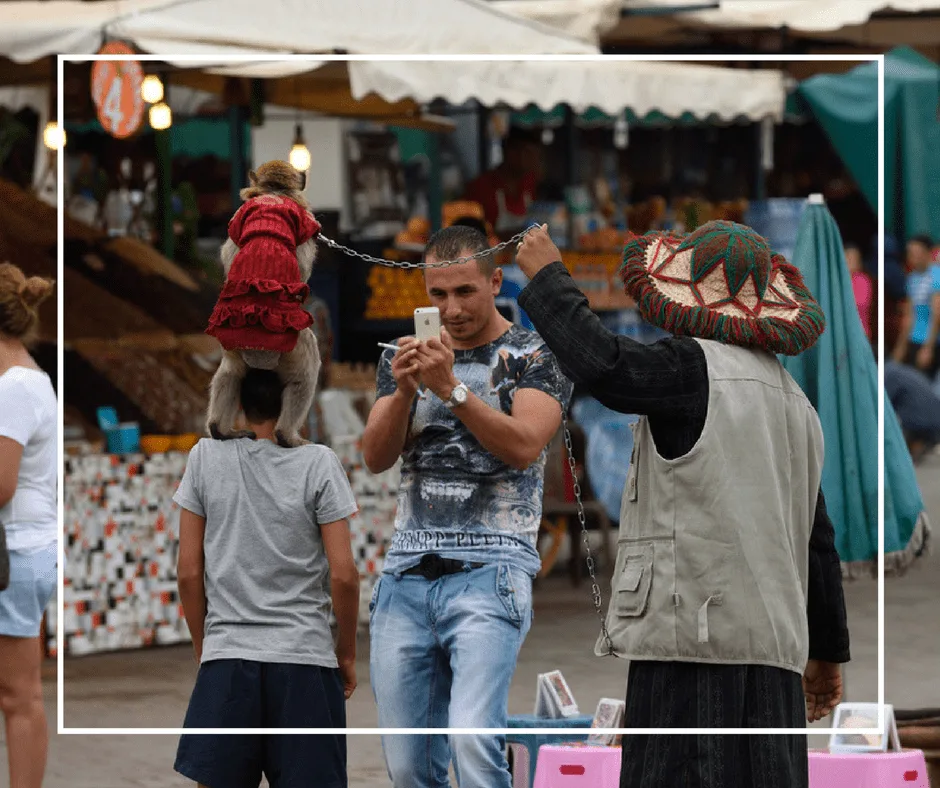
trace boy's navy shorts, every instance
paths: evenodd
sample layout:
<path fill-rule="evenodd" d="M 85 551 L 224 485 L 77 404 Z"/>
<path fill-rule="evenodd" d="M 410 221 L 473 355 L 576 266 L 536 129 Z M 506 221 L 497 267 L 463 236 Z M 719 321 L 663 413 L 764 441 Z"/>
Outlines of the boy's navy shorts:
<path fill-rule="evenodd" d="M 338 669 L 310 665 L 267 663 L 238 659 L 224 659 L 203 663 L 200 667 L 184 723 L 185 728 L 344 728 L 346 724 L 343 686 Z M 174 767 L 176 771 L 208 788 L 258 788 L 263 773 L 272 788 L 347 788 L 345 734 L 280 735 L 184 734 L 181 738 Z"/>

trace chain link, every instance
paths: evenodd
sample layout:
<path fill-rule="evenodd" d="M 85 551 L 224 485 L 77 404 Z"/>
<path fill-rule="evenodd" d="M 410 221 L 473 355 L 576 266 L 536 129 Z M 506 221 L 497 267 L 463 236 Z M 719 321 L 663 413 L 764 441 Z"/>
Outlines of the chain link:
<path fill-rule="evenodd" d="M 366 254 L 342 245 L 321 233 L 318 237 L 323 243 L 332 248 L 369 263 L 377 264 L 389 267 L 405 269 L 423 269 L 442 268 L 464 263 L 480 258 L 496 254 L 521 242 L 527 233 L 539 226 L 534 224 L 507 240 L 488 249 L 457 259 L 432 263 L 405 261 L 395 261 Z"/>
<path fill-rule="evenodd" d="M 573 489 L 577 504 L 578 518 L 581 526 L 583 543 L 585 548 L 587 565 L 592 585 L 592 592 L 595 611 L 600 621 L 603 636 L 606 643 L 606 649 L 604 656 L 614 655 L 614 647 L 608 631 L 602 605 L 602 598 L 596 575 L 594 558 L 590 548 L 589 535 L 586 525 L 586 519 L 581 494 L 581 490 L 577 472 L 571 436 L 568 426 L 567 415 L 563 412 L 563 423 L 565 444 L 567 451 L 569 468 L 573 483 Z"/>

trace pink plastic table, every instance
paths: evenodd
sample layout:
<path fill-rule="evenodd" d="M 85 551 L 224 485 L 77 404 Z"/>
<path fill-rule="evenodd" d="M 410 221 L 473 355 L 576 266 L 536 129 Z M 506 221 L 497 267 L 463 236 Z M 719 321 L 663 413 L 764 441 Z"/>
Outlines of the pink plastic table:
<path fill-rule="evenodd" d="M 858 753 L 830 753 L 826 751 L 809 751 L 809 788 L 930 788 L 924 754 L 919 750 L 905 750 L 901 752 Z"/>
<path fill-rule="evenodd" d="M 599 746 L 571 747 L 544 745 L 539 748 L 534 788 L 619 788 L 620 780 L 621 748 Z"/>

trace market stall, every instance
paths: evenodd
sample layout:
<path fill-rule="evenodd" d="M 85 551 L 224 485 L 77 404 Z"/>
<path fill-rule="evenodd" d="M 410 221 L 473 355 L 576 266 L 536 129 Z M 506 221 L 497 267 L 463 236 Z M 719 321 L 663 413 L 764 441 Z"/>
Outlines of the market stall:
<path fill-rule="evenodd" d="M 82 280 L 84 314 L 124 316 L 126 323 L 69 329 L 73 378 L 85 378 L 84 438 L 74 443 L 66 480 L 67 576 L 63 648 L 70 654 L 177 641 L 187 637 L 174 586 L 176 512 L 170 498 L 185 464 L 185 450 L 200 430 L 206 383 L 218 359 L 213 350 L 194 341 L 204 325 L 211 282 L 188 288 L 183 280 L 194 273 L 157 256 L 147 259 L 147 271 L 118 268 L 108 252 L 116 241 L 98 237 L 66 258 L 67 269 Z M 356 250 L 387 251 L 391 238 L 361 234 L 384 218 L 365 188 L 362 210 L 357 206 L 355 183 L 384 182 L 363 171 L 386 172 L 394 196 L 402 171 L 396 150 L 402 143 L 386 127 L 408 127 L 432 138 L 455 124 L 428 111 L 443 97 L 451 109 L 470 100 L 502 109 L 565 104 L 577 111 L 660 113 L 672 117 L 781 119 L 786 94 L 781 74 L 771 71 L 749 72 L 674 64 L 640 63 L 567 63 L 562 71 L 553 63 L 458 64 L 413 63 L 288 63 L 238 64 L 224 59 L 199 65 L 185 59 L 197 37 L 218 53 L 211 35 L 235 35 L 212 19 L 213 31 L 190 6 L 176 6 L 123 19 L 106 28 L 172 60 L 165 75 L 170 105 L 177 86 L 222 97 L 221 125 L 243 126 L 257 109 L 258 121 L 274 106 L 382 122 L 386 129 L 350 127 L 344 131 L 345 146 L 355 139 L 362 155 L 350 161 L 346 176 L 352 193 L 348 213 L 360 235 L 342 238 Z M 374 366 L 350 371 L 334 365 L 333 383 L 320 397 L 324 436 L 345 464 L 362 510 L 354 537 L 363 582 L 362 599 L 368 599 L 394 519 L 396 481 L 394 472 L 378 477 L 365 472 L 357 442 L 374 393 Z M 374 360 L 376 340 L 408 333 L 405 317 L 426 298 L 417 275 L 406 285 L 397 272 L 345 257 L 317 266 L 338 290 L 336 302 L 351 319 L 341 324 L 340 334 L 366 336 Z M 624 227 L 591 228 L 584 216 L 563 255 L 595 307 L 624 330 L 632 314 L 615 277 Z M 159 130 L 174 148 L 188 119 L 177 109 L 170 130 Z M 95 417 L 101 406 L 114 406 L 118 425 Z M 238 114 L 223 111 L 240 92 L 249 94 Z M 527 45 L 539 46 L 538 27 L 524 26 Z M 262 35 L 242 40 L 234 54 L 259 45 Z M 228 142 L 231 157 L 243 150 L 236 134 Z M 573 51 L 591 49 L 579 41 Z M 144 124 L 137 141 L 150 133 Z M 159 299 L 139 295 L 159 291 Z"/>
<path fill-rule="evenodd" d="M 500 113 L 508 110 L 548 113 L 560 111 L 582 115 L 596 114 L 619 125 L 655 114 L 662 119 L 692 118 L 705 122 L 758 121 L 779 122 L 784 116 L 786 89 L 782 73 L 771 70 L 752 71 L 674 63 L 596 61 L 560 63 L 523 61 L 461 63 L 387 62 L 357 62 L 348 64 L 352 94 L 359 99 L 375 95 L 391 102 L 408 98 L 422 102 L 445 100 L 452 106 L 475 104 Z M 618 186 L 619 173 L 616 157 L 605 156 L 588 187 L 575 181 L 577 148 L 569 123 L 568 154 L 563 199 L 532 204 L 527 221 L 547 224 L 563 251 L 563 259 L 596 309 L 611 313 L 631 306 L 617 280 L 621 246 L 628 230 L 642 232 L 666 218 L 666 207 L 655 202 L 629 205 Z M 424 300 L 413 271 L 374 271 L 380 293 L 411 294 L 413 300 L 401 297 L 389 317 L 402 319 Z M 684 225 L 698 216 L 699 222 L 714 218 L 743 218 L 744 205 L 730 203 L 707 207 L 715 216 L 706 215 L 701 201 L 685 200 L 671 206 Z M 433 212 L 428 223 L 408 229 L 395 249 L 385 249 L 386 256 L 414 257 L 439 218 Z M 512 268 L 506 268 L 506 279 L 513 278 Z M 502 263 L 512 263 L 508 253 Z M 608 144 L 609 154 L 617 154 Z"/>
<path fill-rule="evenodd" d="M 69 656 L 188 640 L 175 589 L 178 510 L 171 499 L 185 466 L 187 452 L 203 431 L 209 380 L 221 357 L 216 342 L 202 334 L 218 288 L 180 255 L 175 261 L 163 257 L 149 244 L 107 224 L 92 228 L 73 218 L 69 226 L 82 228 L 82 237 L 67 237 L 66 277 L 72 309 L 68 311 L 66 369 L 69 378 L 65 499 L 66 569 L 62 647 Z M 380 554 L 393 522 L 396 481 L 370 475 L 363 468 L 357 445 L 357 421 L 347 418 L 364 395 L 367 414 L 369 390 L 374 386 L 375 368 L 354 372 L 326 364 L 333 387 L 320 398 L 322 437 L 334 447 L 349 473 L 361 510 L 352 530 L 362 580 L 364 605 L 381 566 Z M 187 143 L 186 135 L 177 135 L 174 142 Z"/>

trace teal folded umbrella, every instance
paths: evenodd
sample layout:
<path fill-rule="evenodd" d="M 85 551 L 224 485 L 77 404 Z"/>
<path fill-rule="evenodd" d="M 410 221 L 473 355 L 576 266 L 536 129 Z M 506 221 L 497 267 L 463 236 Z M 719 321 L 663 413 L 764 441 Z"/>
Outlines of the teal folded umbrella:
<path fill-rule="evenodd" d="M 877 425 L 879 392 L 877 363 L 859 318 L 839 230 L 825 204 L 810 202 L 802 214 L 792 262 L 800 269 L 806 283 L 823 308 L 827 321 L 826 330 L 815 346 L 797 357 L 780 357 L 784 365 L 806 393 L 819 414 L 825 438 L 825 460 L 821 483 L 836 535 L 836 546 L 848 575 L 877 570 L 878 540 L 878 480 Z M 885 573 L 900 573 L 922 552 L 929 534 L 929 525 L 913 466 L 898 420 L 887 396 L 882 391 L 885 419 Z"/>

